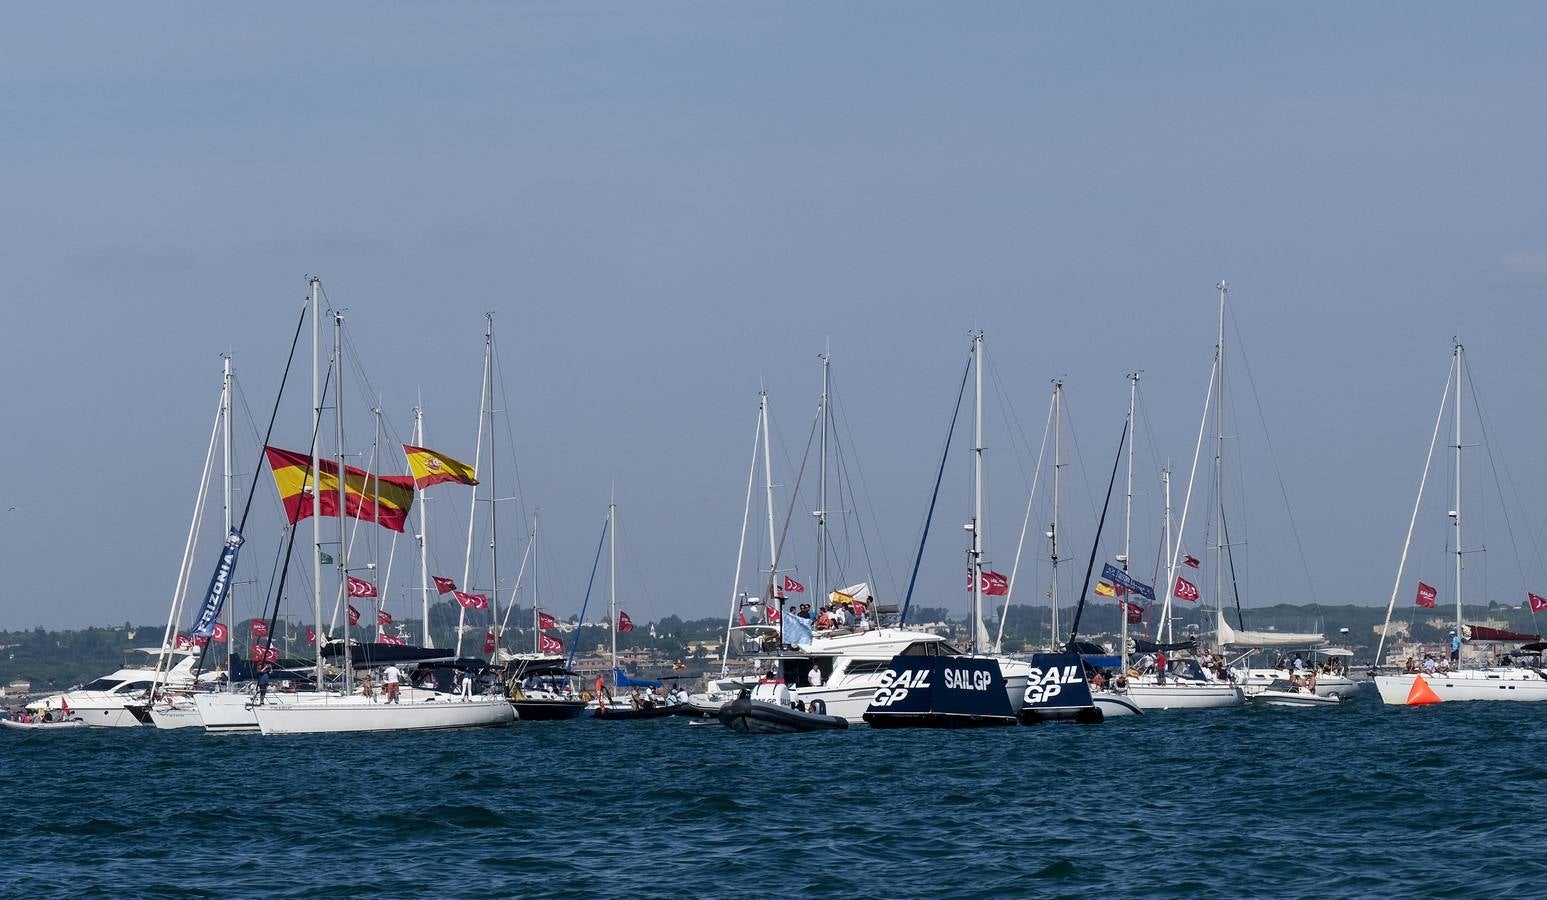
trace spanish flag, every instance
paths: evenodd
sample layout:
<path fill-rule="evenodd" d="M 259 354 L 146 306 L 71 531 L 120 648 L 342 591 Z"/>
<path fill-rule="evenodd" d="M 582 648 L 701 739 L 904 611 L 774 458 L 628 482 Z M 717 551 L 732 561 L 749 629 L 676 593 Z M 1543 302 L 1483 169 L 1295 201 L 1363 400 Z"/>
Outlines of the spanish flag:
<path fill-rule="evenodd" d="M 403 448 L 408 459 L 409 467 L 417 486 L 421 489 L 434 484 L 445 482 L 452 482 L 469 485 L 478 485 L 473 467 L 436 451 L 405 444 Z"/>
<path fill-rule="evenodd" d="M 345 466 L 344 509 L 346 515 L 365 521 L 376 521 L 395 532 L 403 532 L 413 501 L 413 477 L 402 475 L 376 476 L 363 470 Z M 312 515 L 310 460 L 308 455 L 266 446 L 266 453 L 289 521 L 293 524 Z M 330 460 L 320 460 L 320 515 L 331 517 L 339 516 L 337 464 Z"/>
<path fill-rule="evenodd" d="M 1127 592 L 1121 587 L 1105 580 L 1099 580 L 1094 587 L 1094 592 L 1098 595 L 1108 597 L 1115 597 L 1124 595 Z"/>

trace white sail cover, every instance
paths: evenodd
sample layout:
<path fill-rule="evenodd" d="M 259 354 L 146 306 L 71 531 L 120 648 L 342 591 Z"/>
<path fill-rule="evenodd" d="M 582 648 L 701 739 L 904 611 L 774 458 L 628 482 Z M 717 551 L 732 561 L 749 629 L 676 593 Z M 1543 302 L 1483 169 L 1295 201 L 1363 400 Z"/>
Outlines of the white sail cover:
<path fill-rule="evenodd" d="M 1326 637 L 1320 633 L 1267 632 L 1257 631 L 1237 631 L 1221 619 L 1218 624 L 1219 628 L 1219 641 L 1222 646 L 1251 647 L 1257 648 L 1276 647 L 1315 647 L 1327 643 Z"/>

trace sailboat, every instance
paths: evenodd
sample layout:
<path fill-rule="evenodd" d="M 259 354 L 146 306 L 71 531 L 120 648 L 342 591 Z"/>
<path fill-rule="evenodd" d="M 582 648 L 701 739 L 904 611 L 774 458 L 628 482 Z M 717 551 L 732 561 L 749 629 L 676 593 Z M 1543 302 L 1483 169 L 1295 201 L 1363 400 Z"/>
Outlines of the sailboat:
<path fill-rule="evenodd" d="M 562 645 L 558 645 L 560 652 L 545 652 L 544 642 L 553 640 L 545 635 L 544 617 L 549 615 L 542 610 L 539 593 L 540 585 L 537 573 L 538 561 L 538 517 L 534 514 L 528 551 L 532 564 L 532 608 L 533 652 L 529 654 L 511 654 L 504 657 L 506 667 L 510 700 L 522 721 L 574 720 L 582 716 L 588 704 L 569 687 L 569 672 L 566 658 L 562 652 Z"/>
<path fill-rule="evenodd" d="M 675 705 L 654 698 L 653 689 L 663 686 L 661 682 L 647 679 L 632 679 L 624 672 L 618 661 L 617 637 L 622 621 L 617 605 L 616 543 L 617 532 L 616 503 L 609 503 L 608 511 L 609 569 L 609 598 L 612 677 L 611 692 L 604 690 L 604 679 L 597 678 L 595 719 L 616 721 L 663 718 L 675 715 L 679 712 Z M 638 698 L 637 690 L 641 686 L 652 692 L 646 698 Z M 623 693 L 624 689 L 633 689 L 637 694 L 627 697 Z"/>
<path fill-rule="evenodd" d="M 1459 659 L 1453 661 L 1433 672 L 1417 671 L 1394 674 L 1377 674 L 1374 680 L 1382 702 L 1388 705 L 1423 705 L 1441 702 L 1477 700 L 1547 701 L 1547 671 L 1534 665 L 1458 668 Z M 1453 507 L 1447 512 L 1451 523 L 1455 608 L 1454 647 L 1469 631 L 1463 620 L 1463 592 L 1462 495 L 1461 486 L 1463 438 L 1461 400 L 1466 369 L 1463 345 L 1454 343 L 1451 368 L 1446 384 L 1398 569 L 1377 651 L 1379 663 L 1402 581 L 1413 534 L 1450 393 L 1454 388 L 1454 401 L 1450 408 L 1453 422 L 1454 482 Z M 1506 639 L 1517 641 L 1536 636 L 1508 635 Z"/>

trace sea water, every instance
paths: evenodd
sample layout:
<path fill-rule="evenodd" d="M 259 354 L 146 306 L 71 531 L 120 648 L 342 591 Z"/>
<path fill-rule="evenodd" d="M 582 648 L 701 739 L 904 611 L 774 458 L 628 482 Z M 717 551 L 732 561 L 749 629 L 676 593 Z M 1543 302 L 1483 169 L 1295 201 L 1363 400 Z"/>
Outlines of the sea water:
<path fill-rule="evenodd" d="M 188 896 L 221 897 L 841 896 L 1298 897 L 1536 895 L 1547 881 L 1542 792 L 1547 783 L 1547 704 L 1463 703 L 1387 709 L 1369 692 L 1337 709 L 1161 712 L 1092 726 L 1061 724 L 968 731 L 872 730 L 750 737 L 683 719 L 522 723 L 509 728 L 441 733 L 271 737 L 141 729 L 0 733 L 0 892 L 19 897 Z"/>

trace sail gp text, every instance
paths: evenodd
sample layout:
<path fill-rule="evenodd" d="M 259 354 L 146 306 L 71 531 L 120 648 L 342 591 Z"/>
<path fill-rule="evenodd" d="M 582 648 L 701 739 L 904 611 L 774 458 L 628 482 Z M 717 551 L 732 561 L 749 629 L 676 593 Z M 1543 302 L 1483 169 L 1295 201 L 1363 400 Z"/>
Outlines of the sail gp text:
<path fill-rule="evenodd" d="M 911 690 L 931 689 L 930 679 L 931 671 L 924 669 L 900 672 L 889 669 L 881 674 L 880 685 L 871 702 L 875 706 L 889 706 L 904 699 Z M 966 691 L 988 691 L 992 684 L 992 673 L 983 670 L 945 669 L 943 673 L 944 687 L 949 690 Z"/>
<path fill-rule="evenodd" d="M 1063 692 L 1063 685 L 1078 683 L 1084 680 L 1078 666 L 1051 667 L 1043 672 L 1033 668 L 1028 677 L 1028 683 L 1024 693 L 1024 704 L 1037 704 L 1049 702 Z"/>

